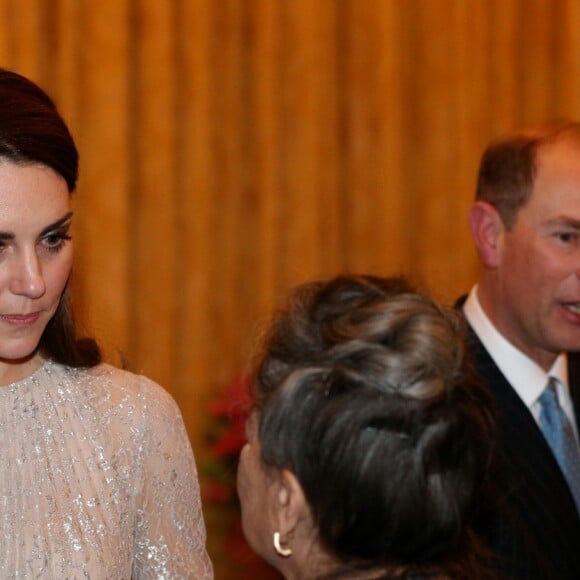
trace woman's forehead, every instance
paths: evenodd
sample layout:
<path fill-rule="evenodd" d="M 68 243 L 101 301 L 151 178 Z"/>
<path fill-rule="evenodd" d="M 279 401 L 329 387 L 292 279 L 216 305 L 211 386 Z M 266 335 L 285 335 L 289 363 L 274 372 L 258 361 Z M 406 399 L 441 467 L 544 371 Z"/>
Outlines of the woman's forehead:
<path fill-rule="evenodd" d="M 17 231 L 30 228 L 42 228 L 62 218 L 70 211 L 70 196 L 65 180 L 53 170 L 43 165 L 18 165 L 10 162 L 0 161 L 0 231 Z"/>

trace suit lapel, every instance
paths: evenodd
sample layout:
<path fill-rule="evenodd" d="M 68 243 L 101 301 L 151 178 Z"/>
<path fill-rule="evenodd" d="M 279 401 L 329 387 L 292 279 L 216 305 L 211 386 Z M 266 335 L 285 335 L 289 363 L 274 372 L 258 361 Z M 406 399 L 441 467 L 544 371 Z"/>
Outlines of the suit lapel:
<path fill-rule="evenodd" d="M 495 518 L 481 529 L 497 557 L 498 569 L 508 577 L 529 580 L 580 579 L 580 522 L 573 498 L 558 464 L 531 413 L 505 378 L 469 325 L 467 323 L 467 349 L 482 383 L 488 390 L 495 401 L 498 431 L 496 462 L 491 471 L 492 479 L 496 483 L 497 499 Z M 569 359 L 570 384 L 577 419 L 580 419 L 580 355 L 572 355 Z M 456 305 L 460 309 L 464 299 Z"/>
<path fill-rule="evenodd" d="M 514 464 L 515 469 L 511 470 L 514 477 L 513 484 L 516 488 L 521 485 L 535 490 L 527 501 L 533 501 L 537 497 L 558 499 L 538 506 L 538 510 L 545 513 L 544 517 L 555 522 L 560 516 L 569 517 L 569 509 L 573 515 L 576 511 L 573 498 L 563 475 L 549 446 L 529 410 L 505 378 L 470 326 L 467 341 L 476 369 L 483 382 L 495 399 L 500 442 L 500 446 L 506 450 L 509 462 Z M 576 357 L 572 366 L 576 377 L 580 377 L 580 357 Z M 579 396 L 575 400 L 578 417 Z M 576 384 L 574 388 L 578 390 L 580 385 Z"/>
<path fill-rule="evenodd" d="M 574 408 L 577 428 L 580 430 L 580 353 L 576 352 L 574 353 L 568 353 L 568 362 L 569 380 L 570 390 Z"/>

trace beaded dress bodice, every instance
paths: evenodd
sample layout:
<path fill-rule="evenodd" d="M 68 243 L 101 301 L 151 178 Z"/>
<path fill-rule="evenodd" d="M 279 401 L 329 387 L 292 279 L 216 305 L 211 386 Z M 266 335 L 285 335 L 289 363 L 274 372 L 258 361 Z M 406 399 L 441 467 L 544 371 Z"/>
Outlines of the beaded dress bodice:
<path fill-rule="evenodd" d="M 195 464 L 180 412 L 170 395 L 149 379 L 105 365 L 89 369 L 71 369 L 48 361 L 27 379 L 0 388 L 0 578 L 110 579 L 171 578 L 212 578 L 212 567 L 205 549 L 205 532 Z"/>

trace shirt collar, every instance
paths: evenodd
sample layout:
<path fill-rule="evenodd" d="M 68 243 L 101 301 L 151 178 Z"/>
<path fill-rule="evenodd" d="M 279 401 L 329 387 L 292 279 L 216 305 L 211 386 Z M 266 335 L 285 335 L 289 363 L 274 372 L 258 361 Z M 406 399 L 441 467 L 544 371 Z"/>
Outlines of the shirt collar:
<path fill-rule="evenodd" d="M 476 285 L 472 289 L 463 307 L 464 313 L 469 323 L 500 370 L 527 407 L 531 407 L 543 392 L 550 376 L 558 379 L 568 390 L 568 374 L 566 353 L 560 353 L 548 373 L 506 339 L 496 328 L 483 310 L 478 298 Z"/>

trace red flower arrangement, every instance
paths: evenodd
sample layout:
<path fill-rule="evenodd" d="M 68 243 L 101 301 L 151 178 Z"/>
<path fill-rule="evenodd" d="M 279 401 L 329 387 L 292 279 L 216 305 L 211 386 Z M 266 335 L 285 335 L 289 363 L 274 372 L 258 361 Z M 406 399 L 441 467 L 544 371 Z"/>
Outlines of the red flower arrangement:
<path fill-rule="evenodd" d="M 245 424 L 252 404 L 250 392 L 250 380 L 248 375 L 240 373 L 220 391 L 219 398 L 210 403 L 209 412 L 213 418 L 208 435 L 211 458 L 205 466 L 205 472 L 207 485 L 204 491 L 204 499 L 211 503 L 228 503 L 237 501 L 235 479 L 238 459 L 241 451 L 246 442 Z"/>
<path fill-rule="evenodd" d="M 232 509 L 232 516 L 229 524 L 224 548 L 231 568 L 235 568 L 235 578 L 241 580 L 272 580 L 281 578 L 279 573 L 271 567 L 251 550 L 244 538 L 242 531 L 238 497 L 236 490 L 236 474 L 239 455 L 246 441 L 245 423 L 252 405 L 252 398 L 250 392 L 250 377 L 246 374 L 240 373 L 220 391 L 218 398 L 210 403 L 209 412 L 213 419 L 208 434 L 210 458 L 203 466 L 205 484 L 203 489 L 204 501 L 210 504 L 226 506 Z"/>

